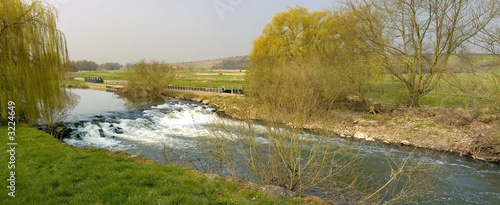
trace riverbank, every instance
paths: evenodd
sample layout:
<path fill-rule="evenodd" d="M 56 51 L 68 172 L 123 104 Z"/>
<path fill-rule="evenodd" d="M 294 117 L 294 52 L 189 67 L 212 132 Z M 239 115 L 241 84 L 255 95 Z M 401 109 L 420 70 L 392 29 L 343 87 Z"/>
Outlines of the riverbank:
<path fill-rule="evenodd" d="M 311 118 L 303 127 L 310 130 L 318 130 L 336 133 L 342 137 L 373 141 L 377 140 L 386 143 L 426 148 L 442 151 L 457 153 L 462 156 L 466 156 L 478 160 L 500 163 L 500 157 L 500 116 L 499 112 L 494 110 L 470 108 L 466 109 L 458 108 L 429 107 L 425 106 L 416 108 L 396 107 L 385 107 L 381 106 L 375 115 L 363 110 L 359 111 L 346 109 L 332 110 L 324 115 Z M 251 103 L 249 99 L 241 95 L 225 95 L 209 94 L 201 92 L 174 92 L 175 98 L 205 103 L 217 107 L 218 113 L 237 119 L 248 119 L 264 121 L 271 121 L 263 110 L 255 106 L 257 103 Z M 280 123 L 289 124 L 285 121 Z"/>
<path fill-rule="evenodd" d="M 52 136 L 23 124 L 17 124 L 16 129 L 15 167 L 10 170 L 7 165 L 9 160 L 10 152 L 0 152 L 1 163 L 5 165 L 0 168 L 5 180 L 11 171 L 15 171 L 14 179 L 3 184 L 14 184 L 14 197 L 7 195 L 9 189 L 5 187 L 5 193 L 0 195 L 0 200 L 5 204 L 107 204 L 299 204 L 299 200 L 281 196 L 272 196 L 248 187 L 244 184 L 234 183 L 220 177 L 209 177 L 196 171 L 178 166 L 157 164 L 141 156 L 131 156 L 123 152 L 111 152 L 103 149 L 74 147 L 61 143 Z M 7 145 L 8 137 L 1 137 L 0 143 Z M 0 133 L 7 133 L 7 127 L 0 126 Z"/>

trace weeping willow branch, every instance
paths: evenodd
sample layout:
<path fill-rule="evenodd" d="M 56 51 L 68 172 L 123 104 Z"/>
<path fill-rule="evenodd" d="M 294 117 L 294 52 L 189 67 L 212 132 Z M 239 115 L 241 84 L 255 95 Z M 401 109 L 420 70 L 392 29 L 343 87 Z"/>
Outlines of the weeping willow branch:
<path fill-rule="evenodd" d="M 0 0 L 0 41 L 0 106 L 5 108 L 8 101 L 15 101 L 19 119 L 29 121 L 35 121 L 42 118 L 46 121 L 52 121 L 53 116 L 65 105 L 66 101 L 60 97 L 63 93 L 59 87 L 59 83 L 64 67 L 64 63 L 68 59 L 66 43 L 63 33 L 58 30 L 56 26 L 57 12 L 55 8 L 40 1 Z M 5 122 L 6 110 L 2 109 L 0 113 L 0 122 Z"/>

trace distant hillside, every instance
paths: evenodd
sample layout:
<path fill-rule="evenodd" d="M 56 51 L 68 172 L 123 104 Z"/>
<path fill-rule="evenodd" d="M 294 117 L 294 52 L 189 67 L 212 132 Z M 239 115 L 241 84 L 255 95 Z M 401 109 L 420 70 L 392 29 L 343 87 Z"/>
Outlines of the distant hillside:
<path fill-rule="evenodd" d="M 198 69 L 202 70 L 213 69 L 245 69 L 248 64 L 249 60 L 249 56 L 238 56 L 236 57 L 230 57 L 226 58 L 214 59 L 199 61 L 187 62 L 175 63 L 173 64 L 175 68 L 183 70 Z M 233 67 L 235 68 L 230 68 Z"/>
<path fill-rule="evenodd" d="M 249 57 L 247 56 L 243 56 L 241 57 L 237 57 L 233 58 L 225 59 L 220 63 L 217 64 L 211 67 L 211 69 L 215 69 L 220 70 L 220 69 L 225 70 L 242 70 L 247 68 L 249 64 Z"/>

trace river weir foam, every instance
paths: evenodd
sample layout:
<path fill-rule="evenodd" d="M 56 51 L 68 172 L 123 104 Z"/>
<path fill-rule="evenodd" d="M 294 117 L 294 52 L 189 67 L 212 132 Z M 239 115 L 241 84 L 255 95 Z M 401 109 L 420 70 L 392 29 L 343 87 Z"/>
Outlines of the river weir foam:
<path fill-rule="evenodd" d="M 112 112 L 107 115 L 95 117 L 89 122 L 78 123 L 74 125 L 74 131 L 71 138 L 65 139 L 65 143 L 76 146 L 89 146 L 109 149 L 114 151 L 133 148 L 133 145 L 127 142 L 139 143 L 146 145 L 165 145 L 171 148 L 182 149 L 192 149 L 195 145 L 188 138 L 209 137 L 210 135 L 207 126 L 217 117 L 212 107 L 196 103 L 189 103 L 173 100 L 159 105 L 153 106 L 149 109 L 142 110 L 139 114 L 128 115 L 123 113 L 116 112 Z"/>

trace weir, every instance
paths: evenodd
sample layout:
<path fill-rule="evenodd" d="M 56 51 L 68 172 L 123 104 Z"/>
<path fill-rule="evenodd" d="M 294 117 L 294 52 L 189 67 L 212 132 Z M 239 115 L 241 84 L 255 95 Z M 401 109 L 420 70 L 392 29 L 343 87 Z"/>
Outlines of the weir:
<path fill-rule="evenodd" d="M 225 89 L 224 87 L 218 88 L 213 88 L 195 87 L 176 86 L 167 86 L 167 89 L 171 90 L 188 91 L 208 92 L 222 93 L 237 94 L 243 94 L 243 90 L 238 88 L 239 89 Z"/>

